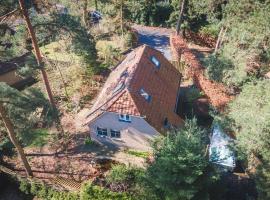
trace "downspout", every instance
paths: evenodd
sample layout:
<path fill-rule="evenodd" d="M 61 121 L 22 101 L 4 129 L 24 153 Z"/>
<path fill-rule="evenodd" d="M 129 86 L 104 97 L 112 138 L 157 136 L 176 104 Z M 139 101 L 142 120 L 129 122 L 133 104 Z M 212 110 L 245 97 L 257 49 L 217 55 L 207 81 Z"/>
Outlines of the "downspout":
<path fill-rule="evenodd" d="M 181 79 L 181 75 L 179 81 L 178 87 L 179 86 L 177 94 L 175 107 L 174 111 L 176 114 L 177 110 L 178 104 L 180 93 L 180 89 Z"/>

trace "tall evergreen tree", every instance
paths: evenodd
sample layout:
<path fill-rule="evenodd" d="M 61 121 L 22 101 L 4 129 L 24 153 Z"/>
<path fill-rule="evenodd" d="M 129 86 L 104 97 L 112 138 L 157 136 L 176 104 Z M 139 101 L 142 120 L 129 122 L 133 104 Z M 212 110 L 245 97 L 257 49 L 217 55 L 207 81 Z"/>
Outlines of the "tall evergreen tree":
<path fill-rule="evenodd" d="M 7 114 L 7 112 L 1 102 L 0 105 L 0 115 L 2 119 L 6 129 L 8 133 L 8 135 L 11 141 L 16 148 L 16 149 L 26 171 L 26 173 L 28 176 L 32 176 L 33 174 L 30 166 L 24 153 L 24 151 L 16 137 L 16 136 L 13 125 Z"/>
<path fill-rule="evenodd" d="M 31 169 L 24 154 L 23 147 L 21 146 L 21 142 L 36 126 L 37 122 L 42 121 L 44 125 L 50 125 L 55 118 L 55 114 L 51 108 L 50 104 L 39 90 L 32 88 L 27 89 L 21 92 L 13 88 L 2 82 L 0 84 L 0 114 L 2 119 L 0 122 L 0 130 L 1 134 L 7 135 L 16 148 L 19 156 L 21 159 L 28 175 L 32 175 Z"/>
<path fill-rule="evenodd" d="M 176 31 L 177 35 L 179 35 L 182 23 L 184 11 L 185 5 L 186 0 L 182 0 L 182 3 L 180 0 L 179 2 L 181 2 L 181 3 L 178 4 L 182 6 L 179 6 L 179 17 L 177 22 Z"/>
<path fill-rule="evenodd" d="M 34 30 L 30 21 L 30 20 L 27 9 L 26 8 L 24 0 L 19 0 L 19 2 L 20 8 L 26 23 L 29 34 L 31 38 L 32 44 L 35 52 L 36 60 L 37 58 L 38 67 L 40 68 L 42 76 L 46 89 L 50 102 L 52 105 L 52 106 L 56 108 L 55 102 L 54 101 L 52 92 L 47 75 L 47 74 L 44 68 L 44 62 L 43 64 L 41 53 L 39 48 Z"/>
<path fill-rule="evenodd" d="M 191 120 L 186 122 L 185 126 L 181 129 L 175 132 L 173 131 L 159 141 L 154 146 L 154 161 L 147 170 L 147 184 L 160 199 L 168 199 L 173 200 L 179 199 L 183 200 L 194 199 L 207 199 L 209 191 L 208 190 L 213 177 L 212 177 L 210 164 L 206 154 L 207 149 L 206 146 L 206 132 L 198 127 L 195 120 Z"/>

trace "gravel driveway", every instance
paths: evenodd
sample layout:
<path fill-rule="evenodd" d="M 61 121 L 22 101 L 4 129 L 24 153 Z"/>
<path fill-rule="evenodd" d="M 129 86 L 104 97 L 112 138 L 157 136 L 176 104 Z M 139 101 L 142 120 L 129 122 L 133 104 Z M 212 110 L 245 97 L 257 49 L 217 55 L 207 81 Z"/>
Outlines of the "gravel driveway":
<path fill-rule="evenodd" d="M 170 47 L 169 37 L 174 31 L 171 29 L 155 27 L 150 27 L 139 25 L 133 25 L 133 28 L 137 30 L 139 35 L 139 43 L 142 44 L 146 44 L 162 52 L 168 60 L 171 60 L 172 58 Z"/>

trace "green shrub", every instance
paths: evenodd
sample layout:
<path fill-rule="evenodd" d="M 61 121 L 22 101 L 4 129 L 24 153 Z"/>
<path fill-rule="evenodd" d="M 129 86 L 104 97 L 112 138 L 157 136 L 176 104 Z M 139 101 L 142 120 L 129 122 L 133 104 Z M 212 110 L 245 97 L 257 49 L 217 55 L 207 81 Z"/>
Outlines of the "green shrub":
<path fill-rule="evenodd" d="M 32 193 L 30 192 L 31 186 L 26 180 L 22 179 L 23 180 L 20 180 L 19 190 L 28 195 L 28 194 Z"/>
<path fill-rule="evenodd" d="M 129 168 L 124 165 L 120 164 L 121 165 L 113 165 L 111 170 L 107 177 L 106 176 L 106 180 L 110 183 L 114 183 L 125 182 L 129 181 L 132 177 L 132 173 L 131 175 Z"/>
<path fill-rule="evenodd" d="M 37 194 L 39 190 L 39 185 L 33 182 L 31 184 L 30 193 L 34 195 L 38 195 Z"/>
<path fill-rule="evenodd" d="M 114 192 L 111 191 L 107 189 L 97 186 L 92 185 L 91 183 L 85 184 L 82 188 L 80 192 L 80 194 L 76 192 L 72 192 L 58 191 L 54 189 L 43 184 L 32 182 L 31 181 L 31 185 L 27 180 L 20 180 L 20 189 L 23 193 L 27 194 L 31 194 L 42 200 L 80 200 L 114 200 L 132 200 L 132 197 L 126 193 Z"/>
<path fill-rule="evenodd" d="M 116 165 L 112 166 L 112 168 L 109 173 L 106 177 L 106 181 L 109 183 L 118 184 L 123 184 L 130 188 L 139 182 L 144 173 L 143 169 L 138 168 L 136 167 L 128 166 L 121 164 L 120 165 Z"/>
<path fill-rule="evenodd" d="M 148 158 L 150 154 L 149 152 L 146 152 L 134 150 L 127 150 L 126 153 L 132 155 L 143 158 Z"/>
<path fill-rule="evenodd" d="M 233 68 L 233 64 L 228 60 L 224 58 L 215 56 L 216 55 L 210 55 L 210 56 L 205 59 L 204 59 L 203 63 L 206 68 L 206 76 L 210 79 L 219 82 L 227 82 L 228 72 Z"/>
<path fill-rule="evenodd" d="M 87 183 L 82 187 L 80 195 L 80 200 L 118 200 L 132 200 L 132 197 L 127 194 L 128 193 L 111 192 L 110 190 L 102 188 L 102 187 L 92 185 L 91 183 Z"/>
<path fill-rule="evenodd" d="M 84 142 L 85 144 L 86 145 L 90 145 L 88 146 L 95 144 L 93 140 L 89 137 L 87 137 Z"/>
<path fill-rule="evenodd" d="M 1 137 L 0 135 L 0 162 L 1 160 L 4 155 L 9 156 L 11 157 L 14 153 L 14 149 L 13 149 L 14 147 L 11 141 L 6 137 Z"/>
<path fill-rule="evenodd" d="M 199 32 L 205 35 L 209 35 L 215 38 L 219 37 L 218 36 L 220 27 L 215 24 L 209 24 L 211 25 L 203 26 L 199 31 Z"/>
<path fill-rule="evenodd" d="M 43 200 L 78 200 L 79 198 L 79 194 L 75 192 L 74 193 L 70 192 L 68 192 L 58 191 L 49 187 L 44 184 L 39 183 L 31 182 L 31 184 L 26 180 L 22 179 L 21 181 L 20 179 L 20 185 L 19 189 L 24 193 L 27 194 L 31 194 Z"/>
<path fill-rule="evenodd" d="M 197 88 L 193 87 L 191 88 L 187 91 L 185 95 L 186 97 L 187 102 L 192 102 L 197 99 L 203 96 L 203 93 Z"/>
<path fill-rule="evenodd" d="M 125 34 L 125 38 L 124 36 L 126 46 L 130 48 L 131 47 L 135 47 L 137 43 L 137 38 L 135 33 L 133 32 L 127 32 L 129 33 Z"/>

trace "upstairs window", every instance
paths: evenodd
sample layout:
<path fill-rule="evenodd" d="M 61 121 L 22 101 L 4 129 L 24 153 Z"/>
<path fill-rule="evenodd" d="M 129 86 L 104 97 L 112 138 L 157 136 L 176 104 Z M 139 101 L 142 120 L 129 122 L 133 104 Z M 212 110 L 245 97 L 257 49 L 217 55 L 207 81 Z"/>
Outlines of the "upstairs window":
<path fill-rule="evenodd" d="M 148 102 L 152 101 L 151 100 L 151 95 L 149 95 L 142 87 L 139 92 L 142 97 Z"/>
<path fill-rule="evenodd" d="M 167 116 L 164 120 L 164 127 L 166 127 L 170 124 L 169 123 Z"/>
<path fill-rule="evenodd" d="M 114 138 L 120 138 L 121 136 L 121 135 L 120 131 L 115 130 L 111 129 L 110 131 L 111 133 L 111 137 Z"/>
<path fill-rule="evenodd" d="M 154 56 L 151 56 L 151 61 L 156 67 L 157 68 L 159 69 L 160 67 L 160 63 L 158 59 Z"/>
<path fill-rule="evenodd" d="M 165 129 L 166 128 L 167 129 L 171 127 L 171 125 L 167 117 L 165 118 L 163 124 Z"/>
<path fill-rule="evenodd" d="M 107 136 L 108 134 L 107 135 L 107 130 L 108 129 L 104 128 L 97 127 L 97 134 L 101 136 Z"/>
<path fill-rule="evenodd" d="M 119 114 L 119 121 L 130 122 L 131 122 L 131 120 L 130 115 L 126 114 Z"/>

